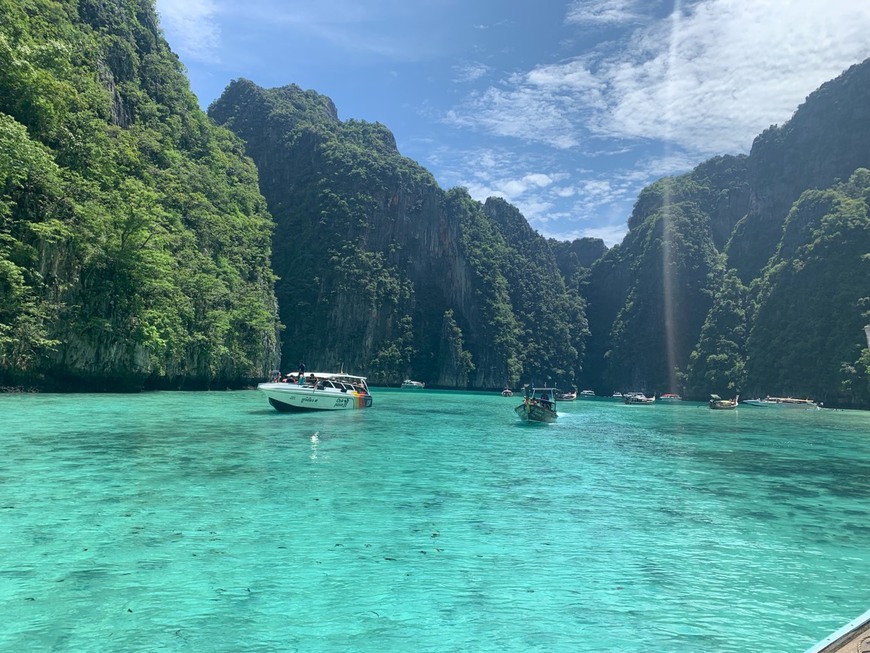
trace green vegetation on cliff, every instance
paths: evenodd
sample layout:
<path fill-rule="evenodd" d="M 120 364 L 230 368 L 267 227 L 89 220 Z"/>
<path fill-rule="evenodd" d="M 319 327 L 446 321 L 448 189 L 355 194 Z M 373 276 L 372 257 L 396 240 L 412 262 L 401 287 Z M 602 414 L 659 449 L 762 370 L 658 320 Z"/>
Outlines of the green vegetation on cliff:
<path fill-rule="evenodd" d="M 823 401 L 849 404 L 868 396 L 867 373 L 861 358 L 867 347 L 862 326 L 868 323 L 870 302 L 870 170 L 860 168 L 848 181 L 825 191 L 805 191 L 789 214 L 777 254 L 769 262 L 755 289 L 756 311 L 747 343 L 747 369 L 751 391 L 760 393 L 762 388 L 774 388 L 779 392 L 795 396 L 809 396 Z"/>
<path fill-rule="evenodd" d="M 0 385 L 22 384 L 65 389 L 136 389 L 142 387 L 200 387 L 238 385 L 265 374 L 274 361 L 277 326 L 272 274 L 269 268 L 271 220 L 257 185 L 257 172 L 236 137 L 213 124 L 198 107 L 180 64 L 163 39 L 151 0 L 66 1 L 0 0 L 0 301 Z"/>
<path fill-rule="evenodd" d="M 867 172 L 870 161 L 870 104 L 867 100 L 870 61 L 864 61 L 812 93 L 787 124 L 767 130 L 757 138 L 749 157 L 715 157 L 682 176 L 659 181 L 642 190 L 628 224 L 630 229 L 623 242 L 597 260 L 580 284 L 587 299 L 590 331 L 583 382 L 602 391 L 637 389 L 649 392 L 677 391 L 691 399 L 703 399 L 711 393 L 727 396 L 756 394 L 809 396 L 835 406 L 870 407 L 866 342 L 862 328 L 869 320 L 868 273 Z"/>
<path fill-rule="evenodd" d="M 598 239 L 558 242 L 540 237 L 515 207 L 498 198 L 479 203 L 463 187 L 443 191 L 425 169 L 400 154 L 390 130 L 378 123 L 340 119 L 331 99 L 294 85 L 266 90 L 247 80 L 233 81 L 205 115 L 196 104 L 180 63 L 162 38 L 152 0 L 0 0 L 0 384 L 61 389 L 118 389 L 240 386 L 281 364 L 291 370 L 301 358 L 310 369 L 339 367 L 367 374 L 373 383 L 396 384 L 408 375 L 440 387 L 491 388 L 527 382 L 583 385 L 605 394 L 613 390 L 676 391 L 689 398 L 759 394 L 808 395 L 832 405 L 870 407 L 870 358 L 862 328 L 870 319 L 870 199 L 870 61 L 854 66 L 809 96 L 790 121 L 761 133 L 748 156 L 716 156 L 685 175 L 661 179 L 639 193 L 624 241 L 608 250 Z"/>
<path fill-rule="evenodd" d="M 286 330 L 281 341 L 283 367 L 293 367 L 300 357 L 310 366 L 363 369 L 375 383 L 398 383 L 407 375 L 444 387 L 496 387 L 525 380 L 572 382 L 580 368 L 586 333 L 584 305 L 576 291 L 565 287 L 548 242 L 532 230 L 516 209 L 502 202 L 479 204 L 463 189 L 441 190 L 428 172 L 398 152 L 392 134 L 380 124 L 340 120 L 330 99 L 292 85 L 266 90 L 246 80 L 236 80 L 209 109 L 209 115 L 244 139 L 260 173 L 260 186 L 277 224 L 273 242 L 273 268 L 279 277 L 276 292 Z"/>

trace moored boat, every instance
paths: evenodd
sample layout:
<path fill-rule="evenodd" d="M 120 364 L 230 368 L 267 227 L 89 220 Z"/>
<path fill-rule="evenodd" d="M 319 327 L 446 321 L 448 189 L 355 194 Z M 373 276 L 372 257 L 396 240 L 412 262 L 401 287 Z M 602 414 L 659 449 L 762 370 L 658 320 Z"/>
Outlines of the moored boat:
<path fill-rule="evenodd" d="M 578 395 L 575 386 L 575 389 L 571 391 L 557 391 L 556 395 L 559 401 L 575 401 Z"/>
<path fill-rule="evenodd" d="M 734 399 L 724 399 L 716 394 L 710 394 L 709 407 L 712 409 L 719 410 L 736 409 L 738 405 L 739 395 Z"/>
<path fill-rule="evenodd" d="M 623 400 L 625 404 L 634 405 L 643 405 L 655 403 L 655 397 L 647 397 L 644 393 L 638 392 L 633 392 L 631 393 L 627 393 L 623 395 Z"/>
<path fill-rule="evenodd" d="M 507 397 L 511 397 L 513 396 L 513 392 L 508 386 L 504 386 L 506 387 L 501 391 L 502 396 Z"/>
<path fill-rule="evenodd" d="M 741 403 L 751 406 L 760 407 L 802 408 L 803 409 L 819 409 L 820 405 L 812 399 L 800 399 L 788 397 L 772 397 L 768 396 L 763 399 L 758 398 L 754 399 L 745 400 Z"/>
<path fill-rule="evenodd" d="M 580 392 L 580 397 L 587 398 L 591 398 L 596 396 L 594 391 L 590 389 L 587 389 Z"/>
<path fill-rule="evenodd" d="M 553 423 L 558 417 L 556 406 L 556 388 L 537 388 L 526 385 L 524 388 L 524 399 L 523 403 L 515 407 L 515 412 L 520 419 L 530 422 Z"/>
<path fill-rule="evenodd" d="M 407 379 L 402 382 L 401 387 L 403 389 L 425 389 L 425 383 L 419 381 L 415 381 Z"/>
<path fill-rule="evenodd" d="M 372 407 L 372 398 L 369 392 L 365 377 L 341 373 L 314 373 L 302 378 L 302 383 L 294 382 L 273 381 L 258 384 L 257 388 L 266 394 L 270 404 L 280 412 L 323 410 L 344 410 Z"/>
<path fill-rule="evenodd" d="M 660 401 L 666 402 L 681 401 L 682 397 L 678 394 L 672 393 L 663 393 L 659 398 Z"/>

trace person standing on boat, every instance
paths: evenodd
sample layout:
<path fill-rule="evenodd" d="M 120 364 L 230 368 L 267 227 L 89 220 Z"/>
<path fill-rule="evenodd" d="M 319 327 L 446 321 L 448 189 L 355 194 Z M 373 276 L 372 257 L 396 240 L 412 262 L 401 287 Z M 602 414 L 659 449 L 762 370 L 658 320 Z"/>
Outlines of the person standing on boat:
<path fill-rule="evenodd" d="M 305 377 L 305 371 L 306 367 L 303 361 L 300 361 L 298 368 L 298 379 L 299 385 L 303 385 Z"/>

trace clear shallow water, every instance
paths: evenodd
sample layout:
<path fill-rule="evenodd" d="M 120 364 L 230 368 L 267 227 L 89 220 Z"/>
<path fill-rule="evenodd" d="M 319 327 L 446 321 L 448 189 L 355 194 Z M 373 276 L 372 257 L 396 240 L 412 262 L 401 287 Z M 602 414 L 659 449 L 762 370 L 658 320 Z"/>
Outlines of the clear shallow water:
<path fill-rule="evenodd" d="M 870 607 L 870 413 L 752 409 L 714 412 L 699 404 L 632 406 L 601 399 L 562 403 L 559 421 L 550 426 L 520 424 L 511 409 L 520 399 L 484 394 L 374 389 L 374 408 L 344 413 L 278 414 L 259 392 L 116 395 L 5 395 L 0 403 L 0 650 L 86 651 L 663 651 L 804 651 Z"/>

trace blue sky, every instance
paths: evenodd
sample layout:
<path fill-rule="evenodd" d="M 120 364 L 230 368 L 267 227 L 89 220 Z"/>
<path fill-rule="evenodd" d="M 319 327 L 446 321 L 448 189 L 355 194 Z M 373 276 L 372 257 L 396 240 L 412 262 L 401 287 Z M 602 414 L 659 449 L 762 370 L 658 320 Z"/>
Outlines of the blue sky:
<path fill-rule="evenodd" d="M 192 89 L 205 109 L 233 79 L 246 78 L 266 88 L 293 83 L 331 97 L 341 118 L 381 122 L 394 133 L 400 152 L 428 169 L 444 189 L 464 185 L 476 200 L 499 195 L 518 207 L 539 234 L 564 240 L 585 236 L 601 237 L 609 247 L 622 240 L 630 212 L 641 188 L 666 175 L 683 173 L 714 155 L 747 153 L 754 137 L 770 125 L 785 123 L 813 89 L 870 56 L 870 0 L 322 0 L 156 0 L 165 36 L 188 70 Z"/>

